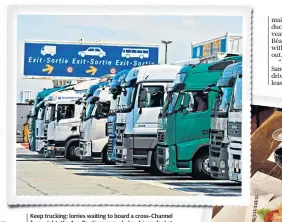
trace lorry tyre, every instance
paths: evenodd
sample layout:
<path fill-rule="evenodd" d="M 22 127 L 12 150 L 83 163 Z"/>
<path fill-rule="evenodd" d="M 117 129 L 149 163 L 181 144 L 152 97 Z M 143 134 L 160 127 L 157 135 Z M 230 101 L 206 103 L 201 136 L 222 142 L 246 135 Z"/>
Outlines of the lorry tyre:
<path fill-rule="evenodd" d="M 102 157 L 102 162 L 106 164 L 107 165 L 115 165 L 115 161 L 113 161 L 109 158 L 108 154 L 107 150 L 108 152 L 108 147 L 107 144 L 103 150 Z"/>
<path fill-rule="evenodd" d="M 162 176 L 167 175 L 171 175 L 174 173 L 170 173 L 160 170 L 158 165 L 158 161 L 157 154 L 158 156 L 157 149 L 154 149 L 152 156 L 151 165 L 151 166 L 148 170 L 148 172 L 155 176 Z"/>
<path fill-rule="evenodd" d="M 79 144 L 77 143 L 79 142 L 74 142 L 72 143 L 68 146 L 67 151 L 66 159 L 70 160 L 71 161 L 79 161 L 80 159 L 76 154 L 75 156 L 75 151 Z"/>
<path fill-rule="evenodd" d="M 198 153 L 196 155 L 193 159 L 193 178 L 195 179 L 204 180 L 211 179 L 210 173 L 209 158 L 209 150 L 207 149 L 203 150 L 202 150 Z"/>

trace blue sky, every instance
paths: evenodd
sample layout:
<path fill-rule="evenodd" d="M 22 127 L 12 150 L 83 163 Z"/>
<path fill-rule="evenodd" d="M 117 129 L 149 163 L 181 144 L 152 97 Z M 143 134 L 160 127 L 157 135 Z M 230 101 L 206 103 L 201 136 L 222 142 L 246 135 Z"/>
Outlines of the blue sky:
<path fill-rule="evenodd" d="M 48 15 L 20 15 L 18 18 L 18 27 L 17 38 L 18 36 L 19 55 L 23 54 L 21 45 L 24 40 L 49 40 L 72 41 L 76 41 L 83 37 L 85 41 L 95 41 L 100 40 L 104 41 L 123 42 L 151 44 L 160 44 L 159 54 L 159 60 L 162 64 L 164 60 L 164 48 L 161 44 L 161 40 L 171 40 L 172 42 L 168 48 L 168 62 L 189 59 L 191 42 L 199 42 L 222 36 L 227 32 L 238 34 L 242 34 L 242 17 L 220 16 L 100 16 L 94 15 L 72 16 L 64 15 L 60 16 Z M 22 80 L 22 70 L 23 56 L 19 56 L 20 64 L 18 72 L 19 76 L 18 81 L 18 90 L 25 89 L 32 89 L 33 93 L 39 90 L 45 86 L 50 87 L 51 83 L 45 80 Z"/>

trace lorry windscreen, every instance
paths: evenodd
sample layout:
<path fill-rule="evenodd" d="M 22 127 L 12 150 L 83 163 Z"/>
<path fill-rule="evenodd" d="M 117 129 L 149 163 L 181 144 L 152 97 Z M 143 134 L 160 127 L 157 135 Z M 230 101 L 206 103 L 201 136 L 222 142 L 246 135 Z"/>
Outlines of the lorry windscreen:
<path fill-rule="evenodd" d="M 237 78 L 234 89 L 234 96 L 232 104 L 232 110 L 242 110 L 242 78 Z"/>
<path fill-rule="evenodd" d="M 227 117 L 228 113 L 228 111 L 232 95 L 232 87 L 223 87 L 225 88 L 221 88 L 222 93 L 223 91 L 222 97 L 219 93 L 214 103 L 214 106 L 212 112 L 212 116 Z"/>
<path fill-rule="evenodd" d="M 55 105 L 51 105 L 47 107 L 45 113 L 45 122 L 47 123 L 54 120 L 55 116 Z"/>
<path fill-rule="evenodd" d="M 175 78 L 173 82 L 172 87 L 173 87 L 178 84 L 181 83 L 183 83 L 187 74 L 188 73 L 184 72 L 182 73 L 178 73 Z"/>
<path fill-rule="evenodd" d="M 104 118 L 108 116 L 110 109 L 110 101 L 100 102 L 100 101 L 96 103 L 95 106 L 95 117 L 97 117 Z"/>
<path fill-rule="evenodd" d="M 41 108 L 40 108 L 38 112 L 37 120 L 38 119 L 39 120 L 43 120 L 44 116 L 45 109 Z"/>
<path fill-rule="evenodd" d="M 88 120 L 90 118 L 95 106 L 95 104 L 91 104 L 89 102 L 86 109 L 87 109 L 85 120 Z"/>
<path fill-rule="evenodd" d="M 171 93 L 173 92 L 168 92 L 162 109 L 161 108 L 161 112 L 160 117 L 165 117 L 169 114 L 173 112 L 178 96 L 179 93 L 177 92 Z"/>
<path fill-rule="evenodd" d="M 122 93 L 121 93 L 119 105 L 119 109 L 124 109 L 129 108 L 133 105 L 134 99 L 134 97 L 135 87 L 131 87 L 127 88 L 124 88 Z"/>

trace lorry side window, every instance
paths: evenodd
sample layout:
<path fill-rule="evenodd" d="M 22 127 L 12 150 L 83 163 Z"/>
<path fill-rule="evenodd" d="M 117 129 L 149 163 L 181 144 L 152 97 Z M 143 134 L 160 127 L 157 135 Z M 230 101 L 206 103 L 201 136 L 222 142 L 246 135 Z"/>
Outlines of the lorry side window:
<path fill-rule="evenodd" d="M 110 109 L 110 103 L 109 101 L 107 102 L 99 102 L 96 104 L 96 108 L 95 115 L 99 115 L 101 114 L 104 116 L 102 117 L 107 117 L 109 113 Z"/>
<path fill-rule="evenodd" d="M 162 107 L 164 102 L 164 87 L 162 86 L 146 86 L 142 87 L 147 91 L 147 96 L 145 104 L 146 104 L 145 107 L 147 108 L 158 107 Z"/>
<path fill-rule="evenodd" d="M 192 93 L 190 91 L 189 93 L 185 93 L 183 96 L 182 100 L 181 105 L 182 108 L 189 112 L 193 111 L 194 103 L 194 98 Z"/>
<path fill-rule="evenodd" d="M 193 111 L 191 112 L 202 112 L 207 110 L 208 108 L 208 94 L 205 94 L 201 91 L 196 91 L 198 92 L 193 92 L 194 104 L 192 108 L 193 108 Z"/>
<path fill-rule="evenodd" d="M 58 105 L 59 108 L 60 106 L 62 111 L 61 118 L 61 119 L 65 119 L 74 118 L 75 105 L 73 104 L 61 104 L 63 105 Z"/>

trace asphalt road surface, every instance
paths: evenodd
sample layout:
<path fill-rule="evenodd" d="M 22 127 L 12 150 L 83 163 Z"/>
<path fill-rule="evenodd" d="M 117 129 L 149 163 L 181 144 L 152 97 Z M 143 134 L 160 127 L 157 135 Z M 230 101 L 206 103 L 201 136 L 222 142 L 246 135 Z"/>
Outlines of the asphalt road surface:
<path fill-rule="evenodd" d="M 43 195 L 50 196 L 61 195 L 65 196 L 76 195 L 135 195 L 160 196 L 158 195 L 175 196 L 208 195 L 209 196 L 241 196 L 241 185 L 235 182 L 229 181 L 210 180 L 206 181 L 196 180 L 187 175 L 165 176 L 153 176 L 141 170 L 138 170 L 132 167 L 124 167 L 116 165 L 108 166 L 103 164 L 98 159 L 91 162 L 79 161 L 68 161 L 63 158 L 44 158 L 40 156 L 35 152 L 31 152 L 23 148 L 17 148 L 17 195 Z"/>

